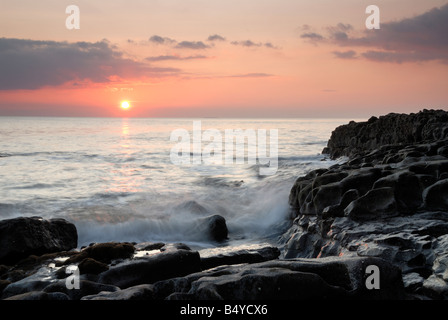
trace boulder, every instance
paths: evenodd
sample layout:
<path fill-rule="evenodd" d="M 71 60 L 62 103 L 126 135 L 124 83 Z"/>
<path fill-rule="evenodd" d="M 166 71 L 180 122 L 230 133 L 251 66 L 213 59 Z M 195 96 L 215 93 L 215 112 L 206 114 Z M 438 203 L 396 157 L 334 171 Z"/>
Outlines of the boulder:
<path fill-rule="evenodd" d="M 390 187 L 384 187 L 371 190 L 363 196 L 351 202 L 345 209 L 345 214 L 353 220 L 362 220 L 375 219 L 393 216 L 397 214 L 396 210 L 397 207 L 394 195 L 394 189 Z"/>
<path fill-rule="evenodd" d="M 435 275 L 431 275 L 431 276 L 427 278 L 424 282 L 422 287 L 422 291 L 428 296 L 433 299 L 442 300 L 447 300 L 448 298 L 448 283 L 441 278 Z"/>
<path fill-rule="evenodd" d="M 91 258 L 86 258 L 80 262 L 78 266 L 80 274 L 92 274 L 97 275 L 109 269 L 108 265 Z"/>
<path fill-rule="evenodd" d="M 48 253 L 71 250 L 77 246 L 78 237 L 75 225 L 63 219 L 53 219 L 47 220 L 40 217 L 23 217 L 3 220 L 0 221 L 0 264 L 13 264 L 31 255 L 40 255 Z"/>
<path fill-rule="evenodd" d="M 108 264 L 115 260 L 121 260 L 130 258 L 134 254 L 135 248 L 132 243 L 124 242 L 108 242 L 104 243 L 93 244 L 83 249 L 77 254 L 73 255 L 63 263 L 66 265 L 78 263 L 85 259 L 90 258 L 99 262 L 106 264 Z"/>
<path fill-rule="evenodd" d="M 197 219 L 195 222 L 195 228 L 197 232 L 204 234 L 208 238 L 212 240 L 220 242 L 226 240 L 228 237 L 228 231 L 225 218 L 219 215 L 214 215 L 206 217 Z"/>
<path fill-rule="evenodd" d="M 397 204 L 397 209 L 401 212 L 413 212 L 420 208 L 423 201 L 422 197 L 422 193 L 423 189 L 419 179 L 415 174 L 406 170 L 396 172 L 379 179 L 373 184 L 373 189 L 384 187 L 389 187 L 393 188 L 396 202 Z"/>
<path fill-rule="evenodd" d="M 200 257 L 197 251 L 180 249 L 176 250 L 168 250 L 152 255 L 138 259 L 126 261 L 110 268 L 99 275 L 99 283 L 110 284 L 120 287 L 122 289 L 141 284 L 150 284 L 155 282 L 173 277 L 177 277 L 184 276 L 191 273 L 201 271 L 201 265 Z"/>
<path fill-rule="evenodd" d="M 52 276 L 52 272 L 51 268 L 42 267 L 35 273 L 29 276 L 17 281 L 11 283 L 4 288 L 2 295 L 2 299 L 21 294 L 33 291 L 41 291 L 47 286 L 51 284 L 56 280 Z"/>
<path fill-rule="evenodd" d="M 434 210 L 448 210 L 448 179 L 444 179 L 435 183 L 424 190 L 423 195 L 424 203 L 427 208 Z"/>

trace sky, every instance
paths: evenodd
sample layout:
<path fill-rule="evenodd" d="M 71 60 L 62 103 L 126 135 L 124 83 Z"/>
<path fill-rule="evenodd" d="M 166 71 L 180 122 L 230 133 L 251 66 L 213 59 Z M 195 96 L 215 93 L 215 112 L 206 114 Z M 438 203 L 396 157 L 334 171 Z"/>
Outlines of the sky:
<path fill-rule="evenodd" d="M 0 2 L 0 116 L 189 117 L 259 117 L 274 118 L 297 117 L 366 117 L 383 115 L 391 112 L 408 113 L 425 109 L 448 109 L 448 1 L 432 0 L 338 0 L 111 0 L 107 1 L 65 0 L 17 0 Z M 379 10 L 379 29 L 368 29 L 365 22 L 372 14 L 365 9 L 370 5 L 376 5 Z M 79 29 L 67 29 L 66 20 L 71 20 L 71 12 L 65 13 L 70 4 L 79 7 Z M 120 109 L 121 101 L 129 101 L 130 109 Z"/>

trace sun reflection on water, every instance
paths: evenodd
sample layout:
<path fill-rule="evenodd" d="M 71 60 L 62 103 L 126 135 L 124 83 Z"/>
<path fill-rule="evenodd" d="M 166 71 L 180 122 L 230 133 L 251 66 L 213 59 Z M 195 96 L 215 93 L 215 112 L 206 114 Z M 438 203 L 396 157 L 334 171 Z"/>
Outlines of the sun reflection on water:
<path fill-rule="evenodd" d="M 135 166 L 133 162 L 138 159 L 137 149 L 132 140 L 131 129 L 129 118 L 123 118 L 121 126 L 121 137 L 116 149 L 118 155 L 116 163 L 111 163 L 110 176 L 110 184 L 106 191 L 109 193 L 116 193 L 125 195 L 131 193 L 142 192 L 143 190 L 142 186 L 145 178 L 140 173 L 141 169 Z"/>

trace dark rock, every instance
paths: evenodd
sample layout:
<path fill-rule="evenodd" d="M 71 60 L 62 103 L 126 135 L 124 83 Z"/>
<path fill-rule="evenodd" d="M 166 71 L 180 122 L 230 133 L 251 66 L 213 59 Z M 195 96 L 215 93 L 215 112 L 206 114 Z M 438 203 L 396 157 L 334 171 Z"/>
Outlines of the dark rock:
<path fill-rule="evenodd" d="M 211 239 L 219 242 L 228 239 L 228 231 L 225 218 L 219 215 L 212 215 L 212 216 L 201 218 L 196 221 L 196 230 Z"/>
<path fill-rule="evenodd" d="M 184 276 L 191 273 L 196 272 L 201 270 L 200 259 L 198 252 L 194 251 L 180 249 L 178 250 L 168 250 L 164 252 L 139 259 L 127 261 L 117 265 L 102 273 L 99 278 L 99 283 L 112 284 L 122 288 L 122 289 L 141 284 L 150 284 L 162 280 L 174 277 Z"/>
<path fill-rule="evenodd" d="M 433 299 L 444 299 L 444 300 L 448 299 L 448 283 L 435 275 L 431 275 L 429 278 L 424 281 L 422 289 L 422 292 Z"/>
<path fill-rule="evenodd" d="M 69 300 L 69 297 L 65 294 L 59 292 L 49 293 L 44 292 L 40 291 L 30 291 L 32 292 L 28 292 L 10 297 L 5 299 L 6 300 L 25 300 L 29 301 L 42 300 L 55 300 L 60 301 Z"/>
<path fill-rule="evenodd" d="M 227 276 L 220 276 L 215 279 L 209 278 L 201 278 L 192 284 L 192 289 L 196 298 L 202 300 L 214 299 L 235 300 L 270 300 L 293 299 L 330 299 L 341 298 L 344 291 L 340 288 L 336 288 L 325 283 L 322 278 L 315 274 L 295 271 L 279 268 L 263 268 L 259 269 L 251 268 L 235 274 L 231 277 Z"/>
<path fill-rule="evenodd" d="M 389 187 L 382 187 L 384 188 L 373 189 L 371 190 L 363 196 L 353 201 L 347 206 L 345 210 L 345 214 L 349 217 L 354 220 L 362 220 L 375 219 L 387 217 L 397 215 L 396 211 L 397 207 L 395 200 L 394 194 L 394 190 Z"/>
<path fill-rule="evenodd" d="M 111 263 L 114 260 L 121 260 L 131 258 L 135 251 L 135 247 L 132 243 L 124 242 L 109 242 L 103 243 L 94 244 L 81 250 L 78 254 L 72 256 L 63 263 L 66 265 L 78 263 L 87 258 L 91 258 L 97 261 L 107 264 Z"/>
<path fill-rule="evenodd" d="M 322 237 L 318 232 L 309 231 L 301 227 L 297 227 L 297 229 L 290 230 L 291 234 L 288 238 L 286 243 L 284 247 L 284 258 L 288 259 L 297 257 L 304 258 L 316 258 L 319 254 L 323 245 L 324 245 L 325 241 Z"/>
<path fill-rule="evenodd" d="M 10 269 L 10 267 L 4 265 L 0 265 L 0 277 L 7 273 Z"/>
<path fill-rule="evenodd" d="M 448 210 L 448 179 L 444 179 L 437 182 L 430 186 L 424 190 L 423 195 L 425 205 L 428 209 L 437 210 Z"/>
<path fill-rule="evenodd" d="M 442 140 L 448 138 L 448 112 L 441 110 L 424 110 L 418 113 L 404 114 L 391 113 L 380 117 L 375 121 L 359 122 L 359 123 L 352 121 L 345 125 L 340 126 L 333 131 L 329 140 L 327 146 L 324 150 L 333 159 L 342 156 L 352 156 L 359 153 L 373 150 L 386 145 L 404 145 L 420 143 L 426 141 Z"/>
<path fill-rule="evenodd" d="M 279 257 L 280 253 L 279 249 L 271 246 L 259 247 L 249 247 L 245 248 L 239 248 L 233 249 L 232 247 L 228 248 L 220 248 L 204 250 L 200 251 L 201 261 L 201 266 L 203 270 L 215 267 L 221 265 L 228 265 L 246 263 L 254 263 L 276 259 Z"/>
<path fill-rule="evenodd" d="M 176 251 L 180 249 L 185 250 L 191 251 L 191 248 L 187 245 L 183 243 L 168 243 L 170 244 L 166 244 L 160 248 L 161 253 L 162 252 L 167 251 Z"/>
<path fill-rule="evenodd" d="M 47 267 L 41 267 L 37 272 L 22 279 L 13 282 L 4 288 L 2 295 L 2 299 L 21 294 L 33 291 L 41 291 L 47 286 L 53 283 L 55 280 L 52 276 L 52 269 Z"/>
<path fill-rule="evenodd" d="M 165 246 L 165 243 L 159 242 L 142 242 L 144 243 L 139 243 L 134 246 L 136 250 L 144 250 L 148 251 L 152 250 L 156 250 L 160 249 Z"/>
<path fill-rule="evenodd" d="M 420 274 L 413 272 L 407 274 L 403 276 L 403 281 L 406 291 L 411 292 L 417 292 L 417 290 L 421 288 L 425 280 Z"/>
<path fill-rule="evenodd" d="M 126 259 L 130 258 L 133 254 L 135 250 L 133 243 L 123 242 L 110 242 L 108 243 L 100 243 L 89 247 L 84 250 L 88 255 L 91 258 L 104 263 L 110 263 L 114 260 L 121 259 Z"/>
<path fill-rule="evenodd" d="M 439 147 L 437 150 L 437 154 L 440 155 L 447 157 L 448 157 L 448 146 L 441 146 L 443 147 Z"/>
<path fill-rule="evenodd" d="M 353 201 L 359 198 L 359 194 L 358 190 L 354 189 L 349 189 L 342 196 L 340 204 L 341 208 L 345 208 Z"/>
<path fill-rule="evenodd" d="M 381 169 L 377 168 L 362 168 L 358 170 L 350 170 L 350 174 L 345 178 L 340 181 L 343 191 L 343 193 L 351 189 L 357 190 L 359 195 L 361 196 L 368 192 L 372 187 L 375 182 L 381 177 Z"/>
<path fill-rule="evenodd" d="M 154 299 L 154 290 L 152 284 L 143 284 L 112 292 L 110 291 L 104 291 L 94 295 L 90 295 L 82 297 L 81 300 L 119 300 L 134 301 L 145 300 L 145 301 Z"/>
<path fill-rule="evenodd" d="M 78 239 L 76 227 L 72 224 L 62 219 L 54 219 L 46 220 L 39 217 L 29 217 L 25 218 L 19 218 L 0 220 L 0 263 L 7 264 L 13 264 L 31 255 L 41 255 L 47 253 L 70 250 L 76 248 Z"/>
<path fill-rule="evenodd" d="M 0 279 L 0 296 L 2 296 L 3 291 L 10 283 L 11 285 L 11 281 Z"/>
<path fill-rule="evenodd" d="M 311 259 L 273 260 L 254 264 L 224 266 L 218 267 L 202 272 L 192 274 L 182 278 L 178 278 L 157 282 L 154 286 L 155 294 L 158 299 L 189 299 L 208 300 L 212 299 L 237 300 L 274 300 L 345 299 L 401 299 L 406 296 L 401 276 L 400 269 L 381 259 L 371 258 L 335 258 Z M 366 285 L 366 268 L 370 265 L 378 266 L 380 273 L 380 290 L 367 290 Z"/>
<path fill-rule="evenodd" d="M 341 196 L 343 191 L 341 185 L 338 183 L 329 183 L 331 184 L 321 186 L 317 188 L 312 190 L 310 196 L 315 195 L 309 198 L 312 201 L 306 201 L 301 207 L 301 212 L 304 214 L 317 214 L 322 213 L 323 209 L 329 206 L 336 205 L 340 203 Z"/>
<path fill-rule="evenodd" d="M 119 290 L 119 288 L 112 285 L 99 283 L 87 280 L 81 279 L 79 282 L 79 289 L 73 288 L 75 289 L 68 289 L 66 285 L 66 280 L 59 280 L 45 287 L 42 291 L 47 293 L 58 292 L 62 293 L 68 296 L 72 300 L 79 300 L 84 296 L 97 294 L 103 291 L 107 291 L 112 292 Z"/>
<path fill-rule="evenodd" d="M 86 258 L 80 262 L 78 266 L 80 274 L 96 274 L 96 275 L 105 271 L 109 269 L 108 265 L 91 258 Z"/>
<path fill-rule="evenodd" d="M 304 257 L 309 258 L 336 256 L 356 256 L 381 258 L 400 268 L 406 280 L 406 290 L 417 299 L 448 299 L 448 186 L 448 160 L 446 156 L 448 145 L 448 111 L 425 110 L 417 114 L 404 115 L 392 114 L 363 123 L 352 122 L 336 129 L 333 133 L 326 150 L 331 157 L 348 156 L 347 162 L 334 165 L 328 169 L 316 170 L 298 178 L 291 190 L 289 199 L 293 214 L 294 222 L 278 241 L 284 248 L 280 258 Z"/>
<path fill-rule="evenodd" d="M 373 185 L 373 189 L 384 187 L 389 187 L 393 188 L 398 211 L 403 212 L 412 212 L 418 209 L 422 204 L 422 192 L 423 190 L 419 178 L 415 174 L 408 171 L 399 171 L 399 172 L 392 174 L 386 176 L 377 180 Z"/>

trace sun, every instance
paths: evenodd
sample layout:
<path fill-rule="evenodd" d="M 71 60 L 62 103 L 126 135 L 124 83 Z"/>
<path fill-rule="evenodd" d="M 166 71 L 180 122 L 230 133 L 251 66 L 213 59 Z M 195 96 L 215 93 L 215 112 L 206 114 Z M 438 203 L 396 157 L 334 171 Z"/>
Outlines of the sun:
<path fill-rule="evenodd" d="M 122 101 L 121 104 L 121 108 L 125 110 L 129 109 L 130 107 L 130 103 L 127 101 Z"/>

